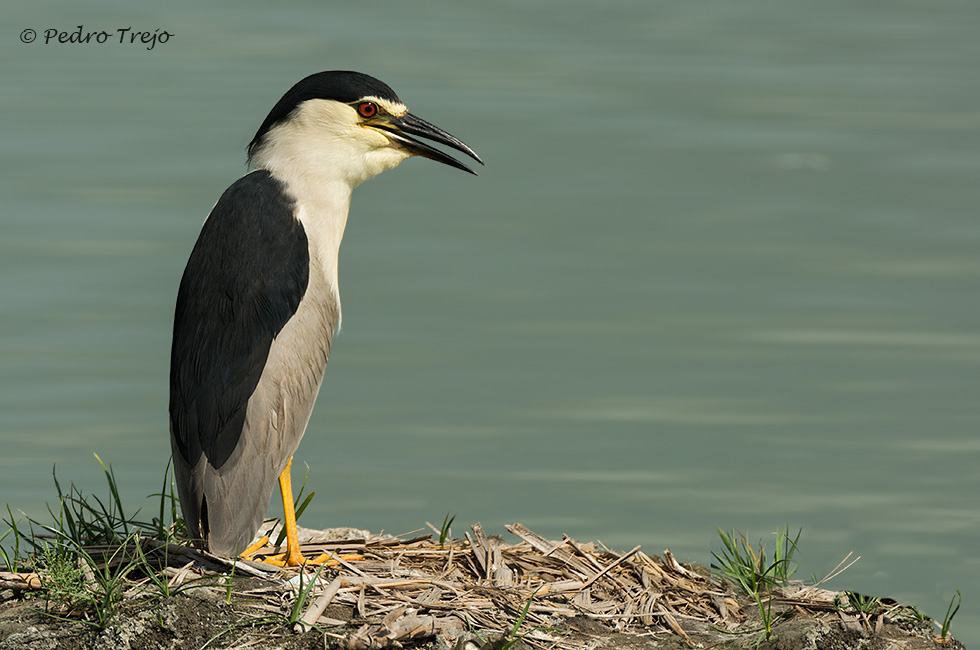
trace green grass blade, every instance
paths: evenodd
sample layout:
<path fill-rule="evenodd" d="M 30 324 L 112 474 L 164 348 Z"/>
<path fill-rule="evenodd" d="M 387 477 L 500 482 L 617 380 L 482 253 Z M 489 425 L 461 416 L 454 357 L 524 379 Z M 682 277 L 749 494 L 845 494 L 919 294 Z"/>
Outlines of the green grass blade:
<path fill-rule="evenodd" d="M 946 614 L 943 620 L 941 628 L 941 633 L 940 637 L 944 639 L 947 637 L 952 620 L 959 610 L 962 599 L 961 591 L 957 590 L 956 594 L 952 598 Z M 957 602 L 955 609 L 953 607 L 953 602 Z"/>
<path fill-rule="evenodd" d="M 295 510 L 295 514 L 297 521 L 301 516 L 306 508 L 315 496 L 316 494 L 315 492 L 311 492 Z"/>
<path fill-rule="evenodd" d="M 172 460 L 171 458 L 166 465 L 162 486 L 159 497 L 159 508 L 155 538 L 158 540 L 166 542 L 169 541 L 165 533 L 166 526 L 165 519 L 165 508 L 168 482 Z"/>
<path fill-rule="evenodd" d="M 97 454 L 93 454 L 102 468 L 105 475 L 113 502 L 118 513 L 117 520 L 122 529 L 122 535 L 127 538 L 130 534 L 129 526 L 130 522 L 126 517 L 118 489 L 118 485 L 113 472 L 111 465 L 107 467 Z M 113 534 L 115 534 L 115 530 L 112 530 Z"/>
<path fill-rule="evenodd" d="M 451 516 L 447 512 L 440 530 L 439 541 L 440 546 L 443 546 L 450 533 L 452 523 L 455 521 L 456 515 Z"/>
<path fill-rule="evenodd" d="M 314 574 L 304 588 L 303 582 L 303 571 L 300 572 L 300 587 L 295 600 L 289 617 L 287 620 L 290 626 L 300 621 L 305 604 L 312 590 L 317 585 L 321 573 L 326 565 L 322 563 L 314 573 Z"/>

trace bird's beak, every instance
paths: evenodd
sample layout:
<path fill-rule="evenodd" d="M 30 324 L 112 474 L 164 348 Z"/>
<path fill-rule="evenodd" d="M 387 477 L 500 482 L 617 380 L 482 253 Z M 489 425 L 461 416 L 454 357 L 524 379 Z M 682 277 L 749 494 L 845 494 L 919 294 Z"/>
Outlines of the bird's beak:
<path fill-rule="evenodd" d="M 412 137 L 414 135 L 445 145 L 463 153 L 484 165 L 480 157 L 467 145 L 447 132 L 410 113 L 406 113 L 400 117 L 387 116 L 383 118 L 364 123 L 365 125 L 385 132 L 394 146 L 403 150 L 410 154 L 428 158 L 476 175 L 476 173 L 466 165 L 447 154 L 431 146 Z"/>

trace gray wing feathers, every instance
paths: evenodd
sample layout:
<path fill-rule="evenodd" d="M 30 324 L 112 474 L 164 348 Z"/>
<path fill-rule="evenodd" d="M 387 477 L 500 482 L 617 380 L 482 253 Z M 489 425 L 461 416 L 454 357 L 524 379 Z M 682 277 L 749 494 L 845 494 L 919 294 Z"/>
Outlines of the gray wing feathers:
<path fill-rule="evenodd" d="M 234 555 L 249 544 L 264 518 L 279 475 L 298 447 L 308 423 L 326 367 L 333 331 L 334 309 L 311 298 L 307 295 L 295 316 L 274 341 L 262 376 L 248 403 L 244 429 L 236 451 L 220 469 L 212 468 L 203 458 L 199 465 L 201 488 L 207 507 L 208 530 L 207 543 L 212 552 Z"/>
<path fill-rule="evenodd" d="M 171 362 L 170 426 L 175 475 L 188 532 L 193 538 L 202 539 L 214 552 L 232 554 L 249 542 L 264 517 L 277 477 L 298 445 L 307 424 L 325 368 L 338 307 L 320 269 L 311 257 L 306 233 L 293 214 L 295 204 L 282 184 L 266 171 L 256 171 L 234 183 L 221 197 L 205 224 L 189 260 L 178 292 Z"/>

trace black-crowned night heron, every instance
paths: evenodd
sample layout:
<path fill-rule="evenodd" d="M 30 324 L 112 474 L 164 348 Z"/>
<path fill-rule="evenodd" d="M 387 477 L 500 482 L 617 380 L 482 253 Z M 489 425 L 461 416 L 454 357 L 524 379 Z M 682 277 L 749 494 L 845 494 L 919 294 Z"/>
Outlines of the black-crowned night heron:
<path fill-rule="evenodd" d="M 475 152 L 457 138 L 410 113 L 391 88 L 377 79 L 356 72 L 334 71 L 311 75 L 294 85 L 271 110 L 247 148 L 252 171 L 231 185 L 219 199 L 206 221 L 184 271 L 177 298 L 171 360 L 170 426 L 174 471 L 186 528 L 190 536 L 217 554 L 233 555 L 243 551 L 261 525 L 278 477 L 282 491 L 288 542 L 286 563 L 301 564 L 289 477 L 290 461 L 304 434 L 327 364 L 332 337 L 340 321 L 338 254 L 348 215 L 351 192 L 360 183 L 412 156 L 423 156 L 475 174 L 465 164 L 411 136 L 419 136 L 460 151 L 483 164 Z"/>

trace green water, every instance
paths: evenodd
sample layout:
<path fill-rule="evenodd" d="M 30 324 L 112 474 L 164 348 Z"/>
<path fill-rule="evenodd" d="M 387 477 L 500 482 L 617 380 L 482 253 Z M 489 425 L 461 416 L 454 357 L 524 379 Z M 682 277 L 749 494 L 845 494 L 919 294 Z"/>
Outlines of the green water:
<path fill-rule="evenodd" d="M 517 519 L 545 536 L 572 536 L 707 562 L 718 525 L 762 537 L 783 524 L 803 528 L 800 577 L 822 576 L 851 550 L 864 558 L 828 586 L 899 598 L 939 617 L 957 588 L 965 598 L 952 632 L 970 645 L 979 642 L 980 344 L 978 181 L 980 170 L 979 4 L 972 2 L 708 2 L 410 4 L 381 0 L 327 9 L 317 3 L 192 3 L 13 6 L 5 12 L 0 172 L 0 499 L 39 517 L 53 493 L 49 468 L 91 490 L 101 487 L 94 451 L 111 463 L 134 505 L 158 487 L 169 450 L 166 414 L 170 327 L 177 282 L 202 220 L 223 189 L 244 171 L 244 147 L 269 108 L 292 82 L 318 69 L 361 69 L 390 83 L 415 112 L 467 141 L 488 161 L 479 178 L 416 159 L 358 189 L 341 255 L 344 322 L 298 462 L 308 462 L 317 497 L 304 518 L 309 526 L 351 525 L 401 534 L 454 512 L 460 527 L 479 520 L 491 531 Z M 87 30 L 162 30 L 174 35 L 158 45 L 43 43 L 43 30 L 81 25 Z M 24 45 L 17 35 L 34 28 L 40 40 Z"/>

